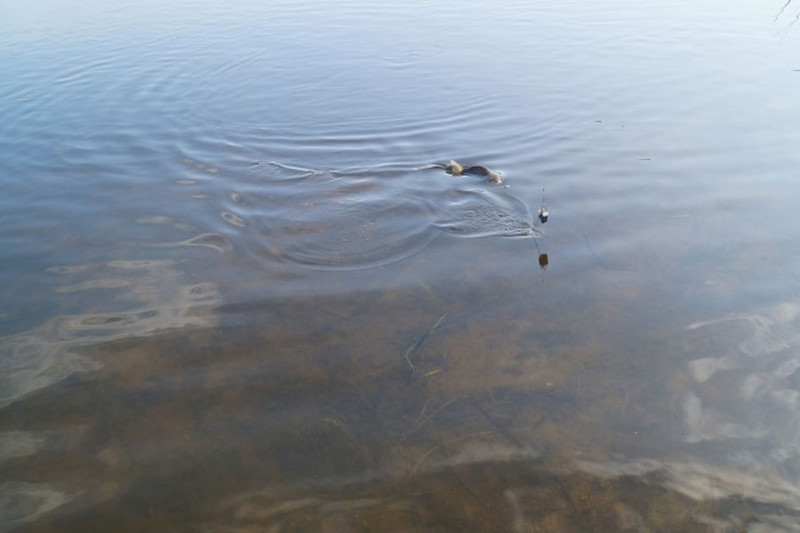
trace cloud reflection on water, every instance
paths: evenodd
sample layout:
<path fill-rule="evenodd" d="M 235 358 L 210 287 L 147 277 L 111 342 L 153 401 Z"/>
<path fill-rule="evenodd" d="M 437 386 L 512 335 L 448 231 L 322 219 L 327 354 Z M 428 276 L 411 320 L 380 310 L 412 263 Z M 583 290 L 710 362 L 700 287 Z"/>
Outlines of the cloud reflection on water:
<path fill-rule="evenodd" d="M 123 307 L 116 311 L 76 314 L 57 316 L 39 326 L 0 339 L 0 351 L 5 354 L 0 362 L 2 373 L 0 380 L 0 407 L 8 405 L 31 393 L 46 388 L 75 374 L 95 371 L 102 367 L 103 363 L 80 354 L 80 347 L 127 337 L 146 336 L 165 329 L 209 325 L 211 318 L 206 308 L 219 300 L 216 288 L 212 283 L 186 284 L 174 260 L 145 260 L 129 261 L 119 260 L 106 263 L 52 268 L 51 272 L 65 276 L 65 283 L 56 291 L 63 293 L 87 292 L 87 302 L 97 297 L 92 291 L 100 291 L 100 305 Z M 113 298 L 109 298 L 109 291 L 113 291 Z"/>

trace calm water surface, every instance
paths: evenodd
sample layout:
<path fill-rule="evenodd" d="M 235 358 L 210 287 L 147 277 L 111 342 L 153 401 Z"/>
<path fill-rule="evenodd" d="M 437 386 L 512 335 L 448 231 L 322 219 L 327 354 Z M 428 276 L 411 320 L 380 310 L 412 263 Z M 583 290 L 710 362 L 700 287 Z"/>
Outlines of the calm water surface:
<path fill-rule="evenodd" d="M 800 184 L 800 46 L 799 3 L 780 0 L 444 3 L 146 1 L 133 3 L 34 1 L 0 6 L 0 264 L 0 529 L 11 531 L 569 531 L 800 531 Z M 429 167 L 452 159 L 502 170 L 503 186 Z M 546 226 L 534 221 L 545 188 L 551 215 Z"/>

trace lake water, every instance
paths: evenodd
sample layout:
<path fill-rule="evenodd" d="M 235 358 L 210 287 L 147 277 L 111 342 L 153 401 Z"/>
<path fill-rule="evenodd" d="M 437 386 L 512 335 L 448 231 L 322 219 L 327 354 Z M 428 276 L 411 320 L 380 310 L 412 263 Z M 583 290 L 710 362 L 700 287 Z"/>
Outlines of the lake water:
<path fill-rule="evenodd" d="M 9 531 L 328 531 L 715 531 L 800 531 L 800 53 L 800 3 L 781 0 L 463 2 L 269 1 L 196 2 L 169 0 L 129 3 L 36 0 L 0 6 L 0 527 Z M 430 167 L 452 159 L 503 171 L 502 185 Z M 545 225 L 536 221 L 544 188 L 551 216 Z"/>

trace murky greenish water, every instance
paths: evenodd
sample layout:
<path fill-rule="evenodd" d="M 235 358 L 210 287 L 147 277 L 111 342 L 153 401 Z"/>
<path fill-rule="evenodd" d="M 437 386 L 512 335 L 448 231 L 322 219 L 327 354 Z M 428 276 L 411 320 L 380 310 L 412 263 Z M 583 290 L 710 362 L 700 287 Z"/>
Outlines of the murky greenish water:
<path fill-rule="evenodd" d="M 645 2 L 326 2 L 70 2 L 35 0 L 0 6 L 0 502 L 0 529 L 11 531 L 191 531 L 210 532 L 487 531 L 510 532 L 800 531 L 800 149 L 800 3 L 781 0 Z M 429 167 L 452 159 L 503 171 L 503 186 Z M 545 188 L 551 217 L 545 226 L 535 221 Z"/>

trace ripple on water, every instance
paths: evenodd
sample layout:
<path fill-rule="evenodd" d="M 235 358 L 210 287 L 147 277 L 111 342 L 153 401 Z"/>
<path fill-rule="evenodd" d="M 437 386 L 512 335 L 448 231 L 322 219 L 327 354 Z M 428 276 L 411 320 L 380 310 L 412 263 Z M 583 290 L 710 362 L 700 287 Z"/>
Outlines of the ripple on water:
<path fill-rule="evenodd" d="M 455 190 L 442 209 L 436 225 L 443 230 L 464 237 L 484 237 L 493 236 L 516 237 L 539 237 L 541 233 L 533 222 L 533 218 L 526 204 L 502 189 L 497 190 L 472 188 Z"/>
<path fill-rule="evenodd" d="M 504 188 L 486 182 L 477 177 L 454 178 L 440 171 L 417 167 L 403 168 L 386 167 L 350 170 L 312 169 L 272 162 L 253 166 L 265 183 L 237 195 L 238 227 L 246 248 L 261 261 L 281 261 L 315 269 L 363 269 L 386 265 L 411 257 L 422 250 L 442 231 L 465 237 L 505 236 L 510 237 L 535 237 L 539 235 L 528 207 Z"/>
<path fill-rule="evenodd" d="M 396 179 L 381 177 L 341 177 L 325 172 L 314 172 L 281 184 L 273 184 L 270 195 L 259 200 L 248 197 L 246 218 L 256 226 L 256 232 L 250 236 L 248 246 L 259 256 L 278 257 L 285 261 L 313 268 L 354 269 L 374 267 L 392 263 L 408 257 L 423 249 L 437 234 L 432 225 L 435 214 L 434 205 L 413 186 L 406 188 Z"/>
<path fill-rule="evenodd" d="M 246 222 L 242 218 L 235 214 L 224 210 L 220 212 L 220 217 L 228 223 L 234 226 L 239 227 L 246 227 Z"/>

